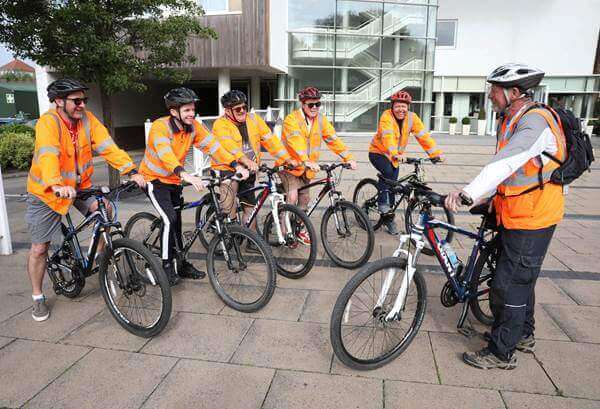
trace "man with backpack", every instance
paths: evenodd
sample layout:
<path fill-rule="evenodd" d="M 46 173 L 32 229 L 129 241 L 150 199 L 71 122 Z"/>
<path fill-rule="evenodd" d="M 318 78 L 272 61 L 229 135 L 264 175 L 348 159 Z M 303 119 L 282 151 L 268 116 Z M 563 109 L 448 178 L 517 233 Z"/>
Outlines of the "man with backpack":
<path fill-rule="evenodd" d="M 463 353 L 463 359 L 467 364 L 483 369 L 513 369 L 518 365 L 514 351 L 533 352 L 535 347 L 534 324 L 535 285 L 556 226 L 563 217 L 564 211 L 563 185 L 569 183 L 581 174 L 594 158 L 586 151 L 585 134 L 574 128 L 577 124 L 572 113 L 562 110 L 558 113 L 547 106 L 532 102 L 533 89 L 543 80 L 544 72 L 523 64 L 506 64 L 495 69 L 486 79 L 490 84 L 489 95 L 494 111 L 499 113 L 496 154 L 473 181 L 462 190 L 451 192 L 446 199 L 446 207 L 455 212 L 464 197 L 476 201 L 494 194 L 493 203 L 500 236 L 500 254 L 497 261 L 495 274 L 490 284 L 490 306 L 495 319 L 490 334 L 485 334 L 489 344 L 480 351 Z"/>

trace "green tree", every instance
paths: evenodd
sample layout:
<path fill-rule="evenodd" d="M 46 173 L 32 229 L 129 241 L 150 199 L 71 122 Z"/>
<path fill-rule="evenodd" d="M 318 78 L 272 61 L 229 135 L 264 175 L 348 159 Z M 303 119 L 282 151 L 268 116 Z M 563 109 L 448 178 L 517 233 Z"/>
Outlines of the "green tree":
<path fill-rule="evenodd" d="M 146 91 L 144 80 L 149 78 L 162 79 L 180 83 L 189 79 L 190 72 L 180 67 L 195 62 L 195 57 L 186 52 L 189 37 L 204 38 L 216 38 L 217 34 L 210 28 L 203 26 L 197 18 L 204 14 L 197 1 L 189 0 L 0 0 L 0 43 L 4 43 L 17 56 L 31 59 L 40 65 L 50 67 L 66 76 L 77 78 L 85 82 L 99 84 L 104 123 L 114 136 L 110 95 L 125 90 Z M 111 185 L 118 183 L 118 176 L 111 172 Z"/>

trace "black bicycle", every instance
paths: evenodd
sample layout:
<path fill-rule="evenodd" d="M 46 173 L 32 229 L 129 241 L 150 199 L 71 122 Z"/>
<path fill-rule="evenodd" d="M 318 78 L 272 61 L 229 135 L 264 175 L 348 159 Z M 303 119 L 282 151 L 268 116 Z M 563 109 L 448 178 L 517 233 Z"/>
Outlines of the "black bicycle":
<path fill-rule="evenodd" d="M 140 243 L 125 237 L 116 216 L 111 221 L 104 200 L 114 196 L 113 207 L 117 213 L 116 201 L 122 192 L 138 188 L 134 182 L 128 182 L 111 191 L 108 187 L 86 189 L 77 192 L 77 198 L 84 200 L 94 196 L 98 205 L 98 209 L 85 217 L 81 223 L 75 227 L 69 214 L 66 215 L 67 224 L 61 223 L 61 228 L 64 238 L 61 244 L 55 247 L 47 262 L 47 271 L 53 283 L 55 294 L 73 298 L 77 297 L 85 286 L 86 279 L 98 271 L 101 293 L 112 315 L 122 327 L 135 335 L 148 338 L 159 334 L 165 327 L 170 317 L 172 305 L 171 293 L 167 277 L 158 259 Z M 88 251 L 84 254 L 77 235 L 89 225 L 93 226 L 91 242 Z M 97 267 L 92 267 L 101 238 L 106 242 L 104 250 L 98 257 Z"/>
<path fill-rule="evenodd" d="M 342 290 L 332 312 L 330 331 L 332 346 L 337 357 L 346 365 L 355 369 L 368 370 L 380 367 L 393 360 L 405 350 L 416 336 L 425 315 L 427 300 L 426 284 L 418 265 L 419 256 L 427 240 L 448 280 L 441 291 L 441 303 L 450 308 L 458 303 L 464 303 L 457 325 L 460 332 L 471 333 L 468 329 L 463 328 L 469 309 L 479 321 L 486 325 L 491 325 L 494 318 L 490 308 L 489 293 L 489 282 L 493 278 L 499 253 L 499 239 L 495 227 L 495 222 L 484 205 L 470 210 L 474 214 L 482 215 L 482 221 L 477 232 L 468 231 L 433 218 L 432 207 L 443 207 L 445 198 L 427 189 L 417 189 L 414 196 L 419 202 L 421 210 L 419 221 L 413 226 L 409 234 L 401 235 L 399 245 L 393 256 L 371 263 L 355 275 Z M 475 241 L 467 262 L 463 264 L 449 245 L 436 234 L 435 228 L 451 230 Z M 463 204 L 472 204 L 471 200 L 463 196 Z"/>
<path fill-rule="evenodd" d="M 412 187 L 416 185 L 425 186 L 425 171 L 422 165 L 426 162 L 431 162 L 430 158 L 406 158 L 403 163 L 414 164 L 414 171 L 396 180 L 388 179 L 378 173 L 378 179 L 388 187 L 383 191 L 379 191 L 378 182 L 371 178 L 363 178 L 357 185 L 353 194 L 353 202 L 363 210 L 375 230 L 379 229 L 389 218 L 395 217 L 398 209 L 403 218 L 403 225 L 406 232 L 410 232 L 418 219 L 421 209 L 422 203 L 415 199 Z M 381 195 L 391 193 L 395 196 L 388 212 L 381 212 L 378 205 Z M 454 225 L 454 215 L 445 208 L 435 213 L 441 220 Z M 445 233 L 444 241 L 451 243 L 455 234 L 450 230 Z M 433 251 L 427 244 L 422 253 L 433 256 Z"/>
<path fill-rule="evenodd" d="M 354 203 L 344 200 L 342 193 L 337 188 L 336 176 L 333 171 L 338 168 L 347 169 L 351 166 L 346 163 L 320 164 L 320 169 L 326 172 L 327 176 L 301 187 L 299 192 L 316 186 L 323 185 L 322 189 L 308 206 L 307 214 L 310 217 L 325 196 L 329 196 L 329 204 L 322 216 L 320 230 L 322 243 L 327 254 L 336 265 L 350 269 L 358 268 L 368 261 L 373 251 L 375 238 L 373 229 L 365 213 Z"/>
<path fill-rule="evenodd" d="M 313 268 L 317 255 L 317 236 L 309 217 L 298 207 L 285 203 L 285 198 L 283 194 L 279 194 L 275 174 L 287 168 L 283 166 L 269 167 L 263 163 L 259 168 L 259 172 L 265 173 L 266 179 L 258 183 L 254 187 L 237 193 L 239 197 L 259 191 L 257 202 L 254 206 L 248 220 L 243 221 L 242 213 L 243 209 L 241 202 L 237 207 L 238 222 L 249 228 L 258 217 L 260 211 L 268 200 L 269 204 L 269 212 L 264 219 L 262 229 L 258 226 L 262 223 L 256 223 L 257 230 L 271 248 L 277 267 L 278 273 L 285 277 L 295 279 L 303 277 Z M 198 207 L 196 211 L 196 225 L 203 225 L 199 237 L 203 245 L 207 248 L 216 231 L 214 206 L 211 201 L 205 200 L 203 205 Z M 310 240 L 308 244 L 298 239 L 298 233 L 302 231 L 306 231 Z M 227 193 L 221 192 L 221 199 Z M 228 190 L 222 186 L 220 190 Z"/>
<path fill-rule="evenodd" d="M 270 248 L 258 234 L 250 229 L 231 222 L 220 206 L 217 188 L 224 180 L 237 179 L 239 175 L 219 176 L 213 172 L 211 176 L 201 178 L 206 182 L 209 193 L 197 201 L 186 203 L 174 209 L 178 212 L 203 206 L 209 201 L 216 210 L 214 219 L 215 233 L 208 246 L 206 257 L 207 271 L 212 287 L 225 304 L 236 310 L 244 312 L 254 312 L 264 307 L 271 300 L 276 284 L 276 267 Z M 130 218 L 125 227 L 125 234 L 140 241 L 155 254 L 161 254 L 161 241 L 163 225 L 162 219 L 149 212 L 140 212 Z M 183 260 L 193 261 L 190 256 L 192 247 L 200 235 L 206 221 L 195 225 L 194 231 L 183 233 L 183 248 L 175 247 L 176 263 L 180 265 Z M 195 259 L 200 259 L 203 254 L 195 254 Z M 249 251 L 249 246 L 253 246 L 257 251 Z"/>

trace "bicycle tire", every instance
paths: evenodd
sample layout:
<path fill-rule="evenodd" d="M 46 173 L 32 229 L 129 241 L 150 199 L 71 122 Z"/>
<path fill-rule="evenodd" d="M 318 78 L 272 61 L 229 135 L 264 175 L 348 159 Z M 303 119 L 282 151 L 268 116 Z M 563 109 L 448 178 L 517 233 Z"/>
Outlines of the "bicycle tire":
<path fill-rule="evenodd" d="M 277 268 L 277 273 L 287 278 L 296 279 L 306 276 L 313 267 L 316 260 L 318 244 L 317 235 L 313 225 L 306 213 L 301 210 L 296 206 L 288 204 L 280 204 L 278 208 L 280 213 L 288 212 L 294 215 L 305 226 L 311 241 L 309 247 L 308 257 L 304 262 L 298 261 L 302 268 L 295 270 L 286 267 L 286 264 L 282 262 L 283 257 L 279 257 L 274 254 L 278 251 L 280 247 L 284 247 L 289 248 L 294 245 L 303 248 L 305 245 L 299 242 L 294 231 L 292 239 L 288 238 L 293 241 L 282 245 L 277 240 L 277 236 L 269 237 L 274 226 L 272 212 L 265 217 L 263 232 L 263 237 L 265 241 L 271 248 Z M 294 260 L 299 259 L 295 256 Z"/>
<path fill-rule="evenodd" d="M 158 259 L 141 243 L 128 238 L 114 240 L 111 248 L 106 248 L 100 256 L 99 261 L 99 280 L 102 296 L 112 315 L 121 326 L 129 332 L 140 337 L 148 338 L 158 335 L 166 326 L 170 317 L 172 308 L 172 301 L 171 290 L 168 279 Z M 118 282 L 120 288 L 132 292 L 126 296 L 131 297 L 135 294 L 140 299 L 147 295 L 149 285 L 158 286 L 161 299 L 158 318 L 148 326 L 139 325 L 126 315 L 123 307 L 116 299 L 116 286 L 108 283 L 109 261 L 114 260 L 113 267 L 118 266 L 114 256 L 122 249 L 128 249 L 142 258 L 144 270 L 142 274 L 137 267 L 132 267 L 131 262 L 133 255 L 126 256 L 125 258 L 131 271 L 127 272 L 127 283 Z M 135 308 L 144 310 L 157 311 L 153 308 L 140 308 L 140 301 L 134 301 Z M 141 318 L 141 314 L 136 314 Z"/>
<path fill-rule="evenodd" d="M 46 269 L 50 277 L 53 277 L 53 285 L 55 292 L 59 295 L 63 295 L 68 298 L 73 299 L 79 296 L 85 286 L 86 280 L 85 276 L 79 271 L 74 271 L 77 267 L 73 265 L 70 266 L 70 279 L 66 279 L 62 270 L 59 266 L 56 268 L 62 271 L 51 271 L 51 264 L 47 262 Z M 64 254 L 65 249 L 67 250 L 72 262 L 75 262 L 72 242 L 68 243 L 63 243 L 67 245 L 60 251 Z M 51 252 L 53 253 L 58 249 L 58 245 L 51 245 Z M 65 286 L 65 281 L 74 281 L 70 286 Z M 60 278 L 56 277 L 56 273 L 61 274 Z M 64 261 L 64 257 L 60 259 Z"/>
<path fill-rule="evenodd" d="M 161 252 L 162 220 L 152 213 L 146 212 L 139 212 L 129 218 L 123 230 L 125 237 L 141 243 L 150 250 L 153 254 L 159 258 L 161 258 Z M 142 234 L 134 234 L 134 227 L 138 227 L 142 222 L 150 226 L 141 228 Z M 154 232 L 158 230 L 156 234 Z"/>
<path fill-rule="evenodd" d="M 373 251 L 375 238 L 373 229 L 363 211 L 358 206 L 351 202 L 343 200 L 340 200 L 332 206 L 328 207 L 323 215 L 320 229 L 323 246 L 327 254 L 335 264 L 341 267 L 349 269 L 355 269 L 365 264 L 371 256 Z M 333 244 L 333 237 L 328 237 L 328 224 L 331 220 L 336 221 L 331 217 L 336 213 L 344 224 L 344 228 L 349 234 L 352 229 L 351 222 L 356 221 L 357 234 L 366 231 L 367 239 L 367 243 L 351 243 L 358 257 L 351 259 L 346 259 L 335 250 Z M 352 212 L 353 216 L 347 214 L 347 211 Z M 364 245 L 364 252 L 360 252 Z M 334 224 L 334 230 L 337 231 Z M 338 232 L 338 237 L 341 238 Z"/>
<path fill-rule="evenodd" d="M 208 193 L 200 200 L 204 203 L 196 208 L 195 215 L 195 228 L 200 230 L 198 236 L 200 242 L 207 251 L 214 236 L 215 227 L 213 222 L 216 216 L 212 199 L 210 199 L 210 193 Z M 202 229 L 198 229 L 200 225 L 202 225 Z"/>
<path fill-rule="evenodd" d="M 485 286 L 494 275 L 496 266 L 498 251 L 494 244 L 482 251 L 479 255 L 475 263 L 473 275 L 471 279 L 470 288 L 474 291 L 480 291 L 482 286 Z M 487 303 L 489 308 L 489 288 L 487 290 L 484 288 L 487 292 L 482 294 L 476 298 L 471 298 L 469 301 L 469 305 L 472 313 L 478 321 L 487 326 L 491 326 L 495 320 L 490 308 L 490 312 L 484 311 L 482 307 L 481 302 Z M 482 273 L 487 266 L 487 272 L 482 275 Z M 487 294 L 488 298 L 481 298 Z"/>
<path fill-rule="evenodd" d="M 215 236 L 209 246 L 207 257 L 207 271 L 212 287 L 224 303 L 235 310 L 243 312 L 254 312 L 259 310 L 268 304 L 273 295 L 276 284 L 276 272 L 277 268 L 269 247 L 258 234 L 248 228 L 238 225 L 226 225 L 223 235 Z M 250 302 L 242 302 L 231 296 L 221 283 L 220 278 L 221 273 L 215 270 L 215 261 L 222 255 L 217 255 L 217 247 L 221 242 L 228 251 L 230 258 L 233 254 L 239 260 L 241 252 L 237 252 L 245 244 L 242 242 L 250 240 L 259 250 L 264 262 L 264 266 L 260 262 L 260 272 L 264 270 L 266 274 L 265 287 L 256 299 Z M 252 290 L 252 286 L 248 285 L 246 290 Z M 248 270 L 247 275 L 252 274 Z M 239 276 L 239 272 L 233 274 Z M 248 255 L 244 258 L 249 259 Z"/>
<path fill-rule="evenodd" d="M 416 200 L 412 199 L 408 204 L 406 208 L 404 217 L 405 221 L 405 227 L 407 234 L 411 232 L 412 226 L 416 223 L 413 220 L 413 215 L 418 215 L 417 207 L 420 203 Z M 443 209 L 445 216 L 446 220 L 440 220 L 449 224 L 454 225 L 455 221 L 453 213 L 444 207 Z M 422 251 L 423 254 L 430 256 L 434 255 L 434 251 L 426 241 Z M 451 244 L 454 236 L 454 232 L 447 230 L 444 238 L 443 236 L 442 239 Z"/>
<path fill-rule="evenodd" d="M 374 230 L 379 229 L 383 223 L 383 218 L 378 208 L 377 200 L 379 195 L 378 188 L 378 182 L 371 178 L 366 178 L 359 181 L 353 193 L 353 198 L 352 202 L 362 210 L 366 215 Z M 377 193 L 374 195 L 371 193 L 365 193 L 369 188 L 373 188 Z M 361 190 L 364 191 L 361 198 Z"/>
<path fill-rule="evenodd" d="M 361 359 L 348 351 L 343 338 L 343 322 L 352 317 L 350 311 L 351 306 L 349 302 L 355 293 L 360 294 L 359 290 L 362 283 L 378 272 L 396 268 L 402 271 L 406 268 L 406 259 L 393 257 L 389 257 L 370 263 L 352 277 L 342 290 L 335 303 L 330 322 L 330 336 L 333 349 L 335 354 L 340 361 L 350 368 L 360 370 L 371 370 L 381 367 L 398 357 L 411 343 L 419 330 L 425 315 L 427 303 L 427 290 L 425 280 L 417 268 L 413 278 L 414 287 L 417 291 L 415 312 L 405 336 L 401 338 L 399 343 L 395 344 L 383 354 L 371 359 Z M 376 308 L 371 311 L 369 307 L 361 301 L 357 306 L 364 305 L 368 308 L 367 315 L 373 321 L 376 313 L 380 319 L 388 312 L 384 309 L 376 310 Z M 378 319 L 380 325 L 391 325 L 389 321 L 384 324 Z M 378 324 L 374 323 L 370 328 L 375 329 Z M 373 344 L 377 343 L 373 334 Z M 395 300 L 392 293 L 391 302 Z M 353 327 L 346 323 L 345 327 Z M 396 280 L 402 279 L 397 275 Z M 406 307 L 402 312 L 406 314 Z M 402 322 L 397 320 L 393 322 Z"/>

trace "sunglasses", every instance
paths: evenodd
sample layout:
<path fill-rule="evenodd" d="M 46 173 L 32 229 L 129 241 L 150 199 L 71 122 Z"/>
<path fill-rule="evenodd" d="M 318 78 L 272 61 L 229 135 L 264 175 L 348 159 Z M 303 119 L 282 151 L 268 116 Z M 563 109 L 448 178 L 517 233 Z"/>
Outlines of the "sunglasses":
<path fill-rule="evenodd" d="M 240 106 L 232 108 L 233 112 L 240 114 L 247 111 L 247 105 L 243 105 L 241 106 Z"/>
<path fill-rule="evenodd" d="M 321 102 L 317 102 L 315 103 L 306 103 L 305 105 L 310 109 L 311 109 L 315 107 L 319 108 L 322 104 Z"/>
<path fill-rule="evenodd" d="M 85 98 L 66 98 L 67 100 L 71 100 L 76 106 L 80 106 L 82 103 L 86 105 L 89 99 L 88 97 L 83 97 Z"/>

